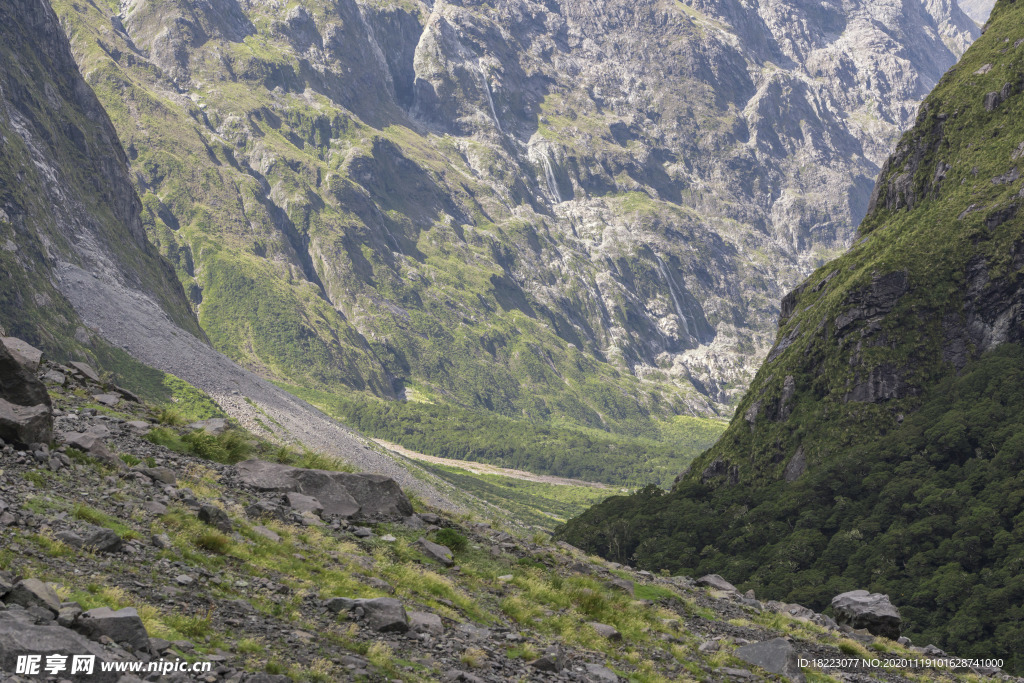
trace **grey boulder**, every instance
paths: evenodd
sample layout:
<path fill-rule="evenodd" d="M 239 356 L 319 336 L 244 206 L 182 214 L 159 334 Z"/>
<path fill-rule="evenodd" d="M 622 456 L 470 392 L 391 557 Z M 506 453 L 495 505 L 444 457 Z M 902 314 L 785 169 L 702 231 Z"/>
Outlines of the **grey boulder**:
<path fill-rule="evenodd" d="M 17 610 L 0 612 L 0 672 L 14 672 L 18 657 L 36 655 L 42 657 L 44 662 L 47 655 L 94 655 L 99 660 L 106 660 L 108 656 L 104 649 L 75 632 L 52 622 L 41 625 L 35 623 L 35 619 L 27 611 Z M 81 676 L 78 680 L 100 683 L 115 683 L 123 674 L 115 672 L 103 672 L 97 660 L 92 676 Z"/>
<path fill-rule="evenodd" d="M 213 418 L 189 424 L 189 428 L 195 430 L 201 430 L 207 433 L 215 436 L 220 435 L 229 430 L 230 426 L 226 418 Z"/>
<path fill-rule="evenodd" d="M 5 603 L 9 605 L 19 605 L 27 609 L 36 606 L 44 608 L 56 615 L 60 612 L 61 602 L 53 588 L 38 579 L 29 578 L 18 582 L 3 598 Z"/>
<path fill-rule="evenodd" d="M 845 625 L 855 629 L 866 629 L 871 634 L 896 640 L 900 637 L 902 620 L 899 611 L 891 603 L 887 595 L 860 590 L 840 594 L 833 598 L 831 604 L 836 621 L 840 625 Z"/>
<path fill-rule="evenodd" d="M 444 631 L 444 627 L 441 619 L 437 614 L 426 612 L 410 611 L 408 615 L 411 630 L 417 633 L 426 633 L 437 636 L 443 635 Z"/>
<path fill-rule="evenodd" d="M 745 645 L 735 650 L 734 656 L 749 664 L 759 667 L 773 673 L 778 674 L 798 683 L 802 683 L 806 680 L 799 666 L 796 650 L 785 638 L 776 638 L 771 640 Z"/>
<path fill-rule="evenodd" d="M 53 422 L 52 405 L 46 388 L 34 373 L 25 368 L 10 352 L 5 344 L 0 344 L 0 440 L 28 446 L 32 443 L 47 443 L 53 439 Z"/>
<path fill-rule="evenodd" d="M 325 603 L 325 608 L 329 611 L 337 613 L 345 611 L 377 632 L 407 632 L 410 628 L 408 616 L 404 607 L 399 600 L 392 598 L 359 599 L 337 598 L 332 598 Z"/>
<path fill-rule="evenodd" d="M 236 470 L 242 482 L 259 490 L 284 493 L 295 492 L 315 498 L 324 506 L 323 516 L 337 516 L 362 521 L 382 522 L 403 520 L 413 513 L 412 505 L 397 483 L 389 477 L 372 474 L 356 474 L 301 468 L 260 460 L 250 460 L 237 464 Z"/>
<path fill-rule="evenodd" d="M 618 675 L 606 667 L 599 664 L 592 663 L 588 663 L 584 666 L 586 671 L 585 680 L 589 683 L 618 683 L 619 679 Z"/>
<path fill-rule="evenodd" d="M 703 586 L 726 592 L 738 592 L 736 587 L 717 574 L 710 574 L 699 578 L 696 582 L 698 586 Z"/>
<path fill-rule="evenodd" d="M 6 348 L 13 358 L 28 371 L 33 373 L 37 371 L 42 361 L 43 352 L 24 341 L 14 337 L 2 337 L 0 341 Z"/>
<path fill-rule="evenodd" d="M 222 509 L 213 505 L 205 504 L 200 507 L 198 515 L 199 520 L 225 533 L 231 533 L 233 530 L 233 526 L 226 512 Z"/>
<path fill-rule="evenodd" d="M 127 643 L 133 651 L 149 649 L 149 636 L 135 608 L 128 607 L 115 611 L 107 607 L 99 607 L 82 613 L 74 622 L 73 628 L 92 640 L 98 640 L 105 635 L 117 643 Z"/>
<path fill-rule="evenodd" d="M 446 567 L 450 567 L 454 565 L 454 561 L 452 557 L 452 552 L 448 547 L 432 542 L 425 538 L 421 537 L 412 545 L 429 558 L 440 563 Z"/>

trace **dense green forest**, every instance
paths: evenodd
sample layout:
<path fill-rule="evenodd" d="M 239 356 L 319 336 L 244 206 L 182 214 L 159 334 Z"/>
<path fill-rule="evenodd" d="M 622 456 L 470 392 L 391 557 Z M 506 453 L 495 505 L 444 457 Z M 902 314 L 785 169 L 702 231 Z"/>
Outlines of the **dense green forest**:
<path fill-rule="evenodd" d="M 651 485 L 633 496 L 612 498 L 559 529 L 560 538 L 613 559 L 652 569 L 664 568 L 688 574 L 720 573 L 744 589 L 755 588 L 760 597 L 787 600 L 818 609 L 827 607 L 832 596 L 856 588 L 888 593 L 901 612 L 914 643 L 951 647 L 958 656 L 1005 658 L 1008 671 L 1024 671 L 1024 347 L 1007 344 L 975 361 L 959 376 L 949 377 L 930 391 L 919 410 L 890 432 L 840 449 L 794 482 L 776 481 L 762 487 L 722 486 L 714 489 L 688 479 L 669 494 Z"/>
<path fill-rule="evenodd" d="M 723 421 L 680 416 L 660 422 L 649 421 L 645 439 L 580 427 L 513 419 L 457 406 L 382 400 L 358 394 L 342 396 L 286 385 L 289 391 L 321 408 L 344 423 L 369 436 L 394 442 L 412 450 L 439 457 L 480 462 L 538 473 L 625 486 L 655 484 L 668 485 L 679 471 L 714 442 L 726 427 Z"/>

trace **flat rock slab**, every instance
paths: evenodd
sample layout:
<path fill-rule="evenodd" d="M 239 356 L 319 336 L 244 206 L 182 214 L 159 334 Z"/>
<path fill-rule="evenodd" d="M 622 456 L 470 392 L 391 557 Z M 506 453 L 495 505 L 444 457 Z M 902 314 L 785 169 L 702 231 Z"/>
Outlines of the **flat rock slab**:
<path fill-rule="evenodd" d="M 710 574 L 699 578 L 696 582 L 698 586 L 703 586 L 712 588 L 716 590 L 731 592 L 738 592 L 736 587 L 717 574 Z"/>
<path fill-rule="evenodd" d="M 635 586 L 634 582 L 626 579 L 616 578 L 609 581 L 609 587 L 619 590 L 626 593 L 632 597 L 635 593 Z"/>
<path fill-rule="evenodd" d="M 856 629 L 866 629 L 872 634 L 896 640 L 901 636 L 901 614 L 891 603 L 887 595 L 860 590 L 839 594 L 830 601 L 838 625 L 846 625 Z"/>
<path fill-rule="evenodd" d="M 164 467 L 153 467 L 151 468 L 139 468 L 139 471 L 148 477 L 153 480 L 167 485 L 174 486 L 177 482 L 175 473 L 171 469 Z"/>
<path fill-rule="evenodd" d="M 585 680 L 589 683 L 618 683 L 620 679 L 617 674 L 606 667 L 598 664 L 590 663 L 585 665 Z"/>
<path fill-rule="evenodd" d="M 324 506 L 323 515 L 378 522 L 402 520 L 413 514 L 412 505 L 397 483 L 388 476 L 369 474 L 357 474 L 300 468 L 259 460 L 248 460 L 235 466 L 241 482 L 262 491 L 291 492 L 300 493 L 316 499 Z"/>
<path fill-rule="evenodd" d="M 85 612 L 79 616 L 74 625 L 74 629 L 93 640 L 99 640 L 102 636 L 106 636 L 118 643 L 128 643 L 133 650 L 146 650 L 149 646 L 149 636 L 135 608 L 128 607 L 115 611 L 107 607 L 100 607 Z"/>
<path fill-rule="evenodd" d="M 122 673 L 102 671 L 99 661 L 109 659 L 108 653 L 101 647 L 77 633 L 54 622 L 43 625 L 36 624 L 34 618 L 26 611 L 18 610 L 0 611 L 0 672 L 15 672 L 18 656 L 41 656 L 44 663 L 46 656 L 56 654 L 70 657 L 76 655 L 95 655 L 97 659 L 92 675 L 76 677 L 76 680 L 87 680 L 91 683 L 114 683 L 122 677 Z"/>
<path fill-rule="evenodd" d="M 59 613 L 61 602 L 54 589 L 47 584 L 35 578 L 29 578 L 18 582 L 3 598 L 4 602 L 8 604 L 19 605 L 26 608 L 37 606 L 47 609 L 55 615 Z"/>
<path fill-rule="evenodd" d="M 421 537 L 412 545 L 427 557 L 440 563 L 446 567 L 450 567 L 454 565 L 454 561 L 452 557 L 452 552 L 448 547 L 432 542 L 425 538 Z"/>
<path fill-rule="evenodd" d="M 101 383 L 101 379 L 98 373 L 88 364 L 81 362 L 70 362 L 69 365 L 88 379 L 96 383 Z"/>
<path fill-rule="evenodd" d="M 797 654 L 792 645 L 784 638 L 776 638 L 771 640 L 745 645 L 735 650 L 734 656 L 749 664 L 783 676 L 797 683 L 804 683 L 805 678 L 799 666 Z"/>
<path fill-rule="evenodd" d="M 96 394 L 91 397 L 98 403 L 105 406 L 112 407 L 117 406 L 121 401 L 121 396 L 114 394 Z"/>
<path fill-rule="evenodd" d="M 597 622 L 588 622 L 588 625 L 596 631 L 601 636 L 611 641 L 622 641 L 622 634 L 613 626 Z"/>

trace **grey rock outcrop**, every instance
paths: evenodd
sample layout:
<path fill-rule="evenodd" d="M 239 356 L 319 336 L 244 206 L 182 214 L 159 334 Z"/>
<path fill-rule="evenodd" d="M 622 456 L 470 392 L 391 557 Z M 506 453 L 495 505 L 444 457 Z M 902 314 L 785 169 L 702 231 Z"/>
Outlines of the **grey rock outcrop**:
<path fill-rule="evenodd" d="M 30 372 L 35 373 L 39 367 L 43 357 L 43 352 L 23 340 L 13 337 L 1 337 L 0 342 L 20 365 Z"/>
<path fill-rule="evenodd" d="M 738 592 L 736 587 L 717 574 L 711 574 L 700 577 L 696 582 L 698 586 L 706 586 L 717 590 L 729 592 Z"/>
<path fill-rule="evenodd" d="M 324 516 L 336 516 L 362 521 L 398 521 L 411 515 L 413 511 L 411 503 L 394 480 L 383 475 L 357 474 L 298 468 L 260 460 L 250 460 L 236 465 L 236 470 L 242 482 L 262 491 L 289 492 L 299 493 L 314 498 L 322 504 Z"/>
<path fill-rule="evenodd" d="M 49 610 L 55 615 L 60 611 L 60 600 L 53 588 L 47 584 L 35 578 L 28 578 L 20 581 L 3 597 L 4 603 L 18 605 L 28 608 L 36 606 Z"/>
<path fill-rule="evenodd" d="M 856 590 L 837 595 L 832 599 L 831 604 L 837 623 L 856 629 L 866 629 L 872 634 L 896 640 L 900 637 L 902 620 L 899 611 L 891 604 L 888 595 L 873 593 L 863 590 Z"/>
<path fill-rule="evenodd" d="M 221 508 L 211 504 L 203 504 L 198 511 L 198 516 L 199 520 L 225 533 L 230 533 L 234 530 L 232 523 L 226 512 Z"/>

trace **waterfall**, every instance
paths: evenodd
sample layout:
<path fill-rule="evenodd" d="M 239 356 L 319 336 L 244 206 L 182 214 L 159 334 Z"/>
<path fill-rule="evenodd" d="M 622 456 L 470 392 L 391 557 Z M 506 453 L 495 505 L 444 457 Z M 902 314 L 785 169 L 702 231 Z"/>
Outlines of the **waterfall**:
<path fill-rule="evenodd" d="M 488 79 L 482 67 L 479 67 L 481 76 L 484 84 L 485 90 L 492 115 L 494 121 L 499 133 L 503 133 L 496 111 Z"/>
<path fill-rule="evenodd" d="M 683 312 L 673 281 L 670 277 L 660 256 L 655 254 L 661 276 L 665 281 L 668 287 L 678 316 L 683 325 L 684 331 L 687 336 L 691 336 L 689 323 L 687 317 Z"/>
<path fill-rule="evenodd" d="M 559 190 L 557 183 L 548 155 L 546 153 L 543 157 L 546 181 L 548 186 L 549 191 L 557 203 L 564 201 Z"/>

